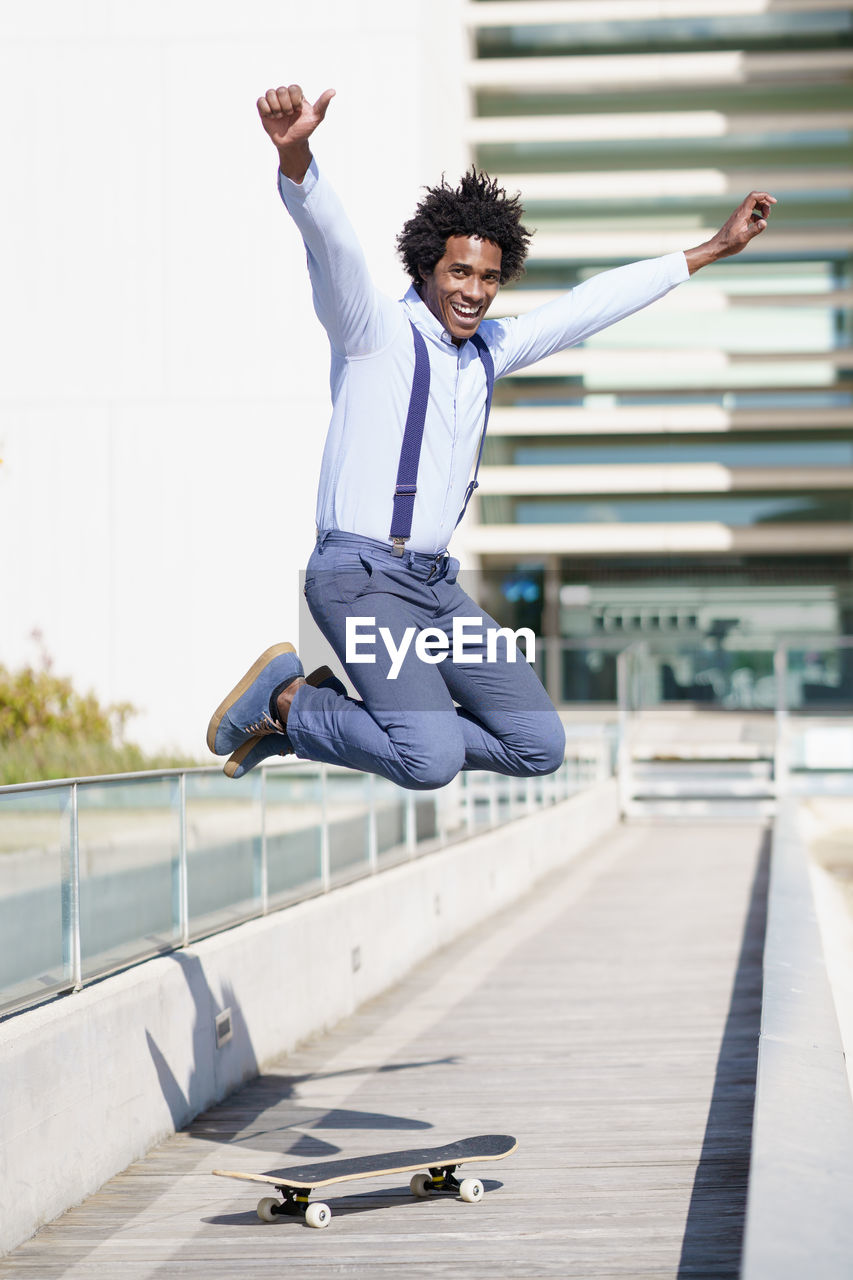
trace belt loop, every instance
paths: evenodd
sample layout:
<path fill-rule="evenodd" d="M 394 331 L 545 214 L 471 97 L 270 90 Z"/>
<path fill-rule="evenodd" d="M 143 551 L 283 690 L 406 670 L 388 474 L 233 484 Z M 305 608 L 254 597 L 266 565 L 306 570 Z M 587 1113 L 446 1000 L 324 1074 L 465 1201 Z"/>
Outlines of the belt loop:
<path fill-rule="evenodd" d="M 330 532 L 329 530 L 319 531 L 318 529 L 317 534 L 317 547 L 318 553 L 323 554 L 324 552 L 324 545 L 329 536 Z"/>

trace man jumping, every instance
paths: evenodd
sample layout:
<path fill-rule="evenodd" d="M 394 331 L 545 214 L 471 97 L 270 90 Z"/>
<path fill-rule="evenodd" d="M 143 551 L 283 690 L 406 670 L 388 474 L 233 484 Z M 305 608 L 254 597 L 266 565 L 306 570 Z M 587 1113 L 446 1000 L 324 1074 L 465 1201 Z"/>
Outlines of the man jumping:
<path fill-rule="evenodd" d="M 330 339 L 333 410 L 321 467 L 317 512 L 318 540 L 307 567 L 304 592 L 311 612 L 362 699 L 353 700 L 326 667 L 306 677 L 292 645 L 279 643 L 266 650 L 221 703 L 208 725 L 207 744 L 215 754 L 229 755 L 225 773 L 237 778 L 269 756 L 282 753 L 373 772 L 411 789 L 440 788 L 465 767 L 524 777 L 553 772 L 564 759 L 564 727 L 531 666 L 485 638 L 500 629 L 457 584 L 458 563 L 446 548 L 474 490 L 494 381 L 583 340 L 651 303 L 712 261 L 737 253 L 766 227 L 774 196 L 753 191 L 709 241 L 696 248 L 602 272 L 564 295 L 516 319 L 485 319 L 500 286 L 521 275 L 530 239 L 519 200 L 473 167 L 455 189 L 444 182 L 429 190 L 398 237 L 398 250 L 413 284 L 400 301 L 377 292 L 345 211 L 313 158 L 308 141 L 324 118 L 335 91 L 327 90 L 312 105 L 297 84 L 271 90 L 257 102 L 262 125 L 278 151 L 280 195 L 305 244 L 316 312 Z M 366 654 L 353 641 L 368 632 L 383 638 Z M 450 643 L 461 633 L 468 642 L 460 648 Z"/>

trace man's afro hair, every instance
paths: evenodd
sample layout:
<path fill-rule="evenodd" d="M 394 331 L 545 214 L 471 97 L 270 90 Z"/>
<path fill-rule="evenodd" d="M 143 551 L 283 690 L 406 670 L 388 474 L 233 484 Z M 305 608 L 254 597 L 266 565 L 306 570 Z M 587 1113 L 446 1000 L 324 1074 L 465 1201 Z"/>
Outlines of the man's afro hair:
<path fill-rule="evenodd" d="M 397 248 L 407 272 L 418 287 L 422 282 L 422 270 L 429 274 L 445 253 L 447 239 L 453 236 L 475 237 L 495 243 L 502 250 L 501 285 L 516 279 L 522 274 L 531 234 L 520 222 L 523 211 L 519 195 L 509 197 L 496 181 L 473 166 L 461 179 L 458 188 L 452 188 L 443 177 L 439 185 L 427 189 L 414 214 L 405 224 L 397 240 Z"/>

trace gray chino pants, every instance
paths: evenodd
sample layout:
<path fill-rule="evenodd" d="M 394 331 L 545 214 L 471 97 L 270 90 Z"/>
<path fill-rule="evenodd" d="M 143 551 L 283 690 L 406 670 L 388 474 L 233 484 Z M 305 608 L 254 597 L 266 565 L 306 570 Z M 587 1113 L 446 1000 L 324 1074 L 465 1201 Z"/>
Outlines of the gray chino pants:
<path fill-rule="evenodd" d="M 333 531 L 320 534 L 306 571 L 305 594 L 312 615 L 343 665 L 361 700 L 348 699 L 331 690 L 302 686 L 293 698 L 286 731 L 297 757 L 373 772 L 413 790 L 443 787 L 461 769 L 480 769 L 521 777 L 554 772 L 564 759 L 564 728 L 537 676 L 520 652 L 509 662 L 505 641 L 499 640 L 490 662 L 486 638 L 488 629 L 498 627 L 457 584 L 458 562 L 446 554 L 437 557 L 409 552 L 396 558 L 388 546 L 357 535 Z M 446 638 L 447 653 L 439 663 L 423 660 L 412 637 L 403 656 L 402 650 L 406 628 L 434 629 Z M 459 662 L 451 653 L 454 619 L 467 619 L 464 648 L 458 647 Z M 347 618 L 350 622 L 350 656 L 373 656 L 374 661 L 347 661 Z M 385 628 L 391 645 L 382 641 L 380 629 Z"/>

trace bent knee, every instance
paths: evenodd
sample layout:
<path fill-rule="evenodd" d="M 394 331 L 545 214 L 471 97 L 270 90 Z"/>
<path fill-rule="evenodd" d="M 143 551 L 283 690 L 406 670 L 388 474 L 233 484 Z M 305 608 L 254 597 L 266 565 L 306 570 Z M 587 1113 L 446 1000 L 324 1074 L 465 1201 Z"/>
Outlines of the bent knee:
<path fill-rule="evenodd" d="M 524 772 L 530 776 L 541 776 L 555 772 L 562 765 L 565 758 L 566 739 L 565 728 L 555 711 L 553 714 L 543 718 L 544 723 L 538 725 L 535 737 L 530 740 L 523 754 Z"/>
<path fill-rule="evenodd" d="M 463 742 L 452 740 L 447 742 L 437 743 L 430 749 L 412 753 L 401 765 L 400 785 L 408 789 L 417 790 L 428 790 L 441 788 L 446 785 L 459 773 L 463 766 L 465 753 Z"/>

